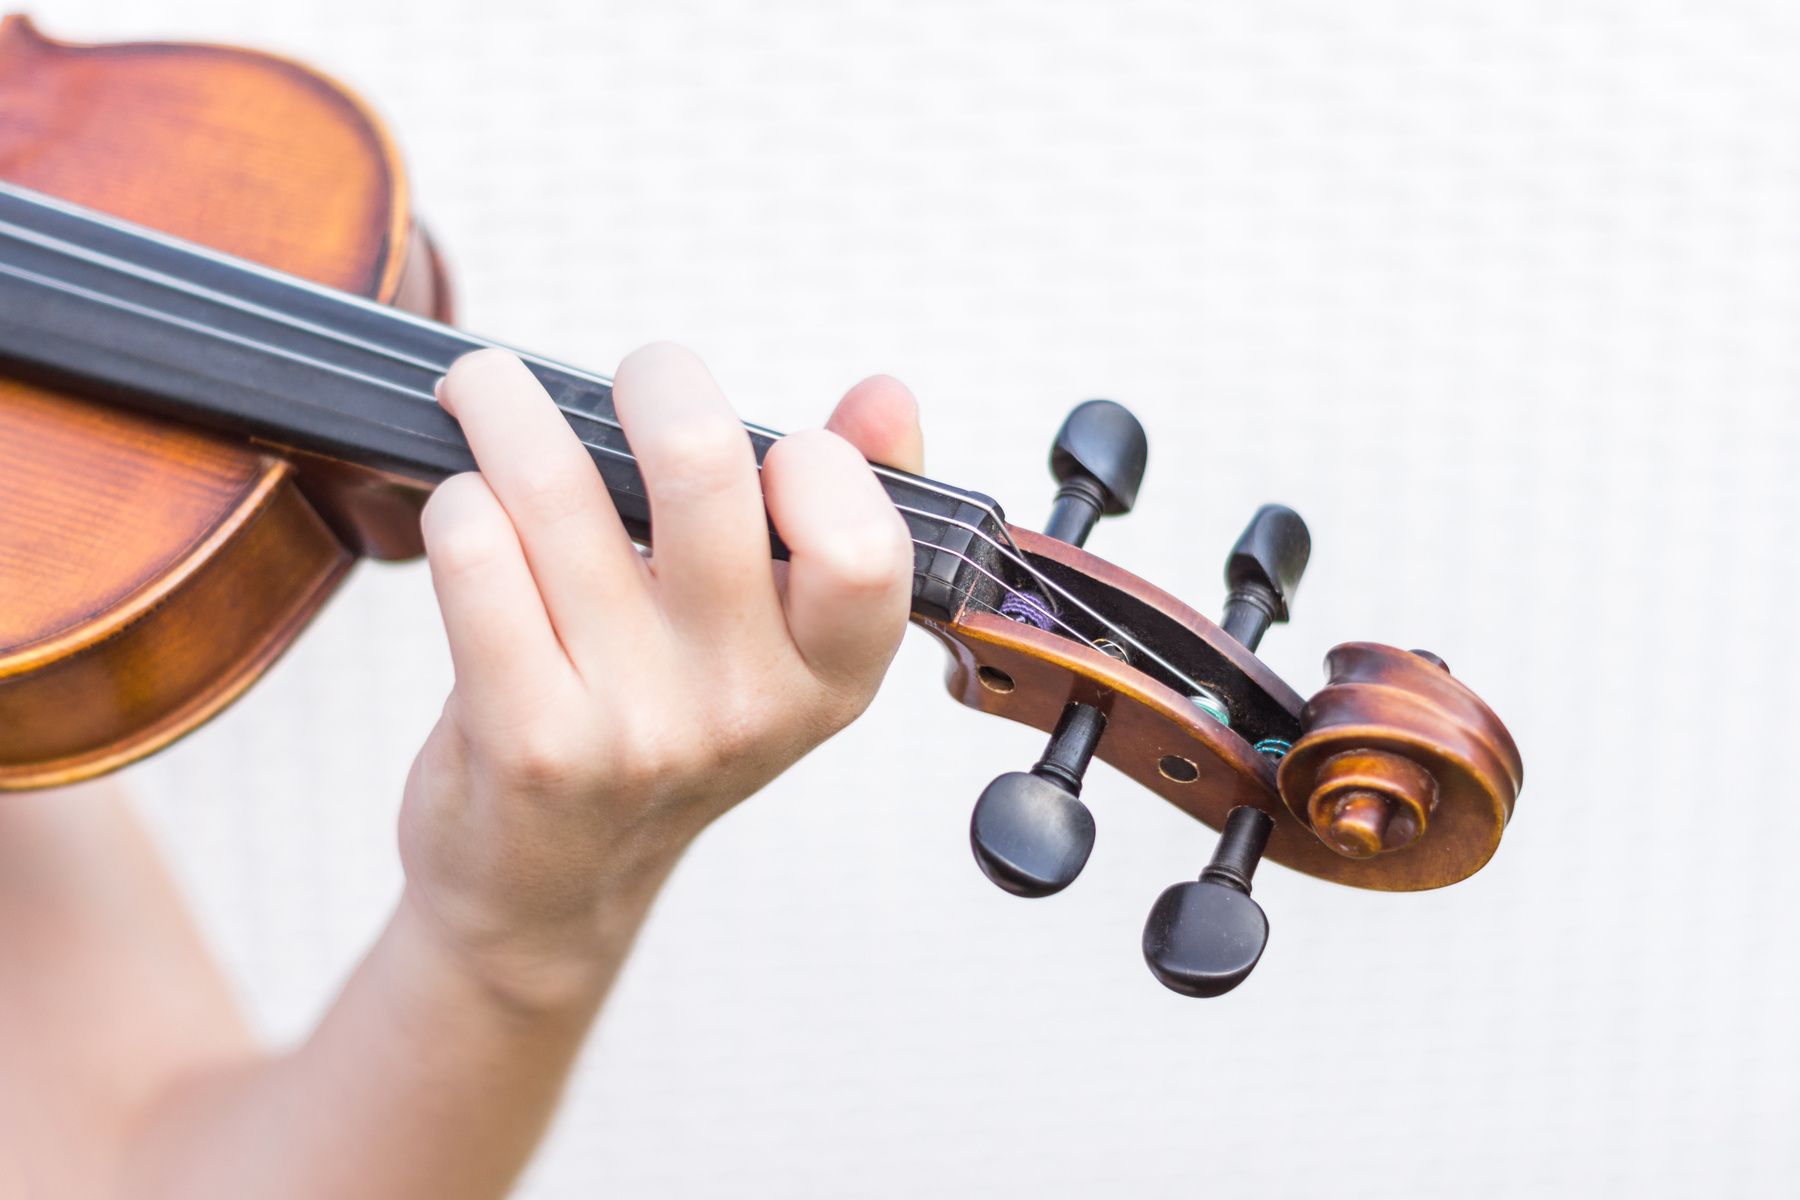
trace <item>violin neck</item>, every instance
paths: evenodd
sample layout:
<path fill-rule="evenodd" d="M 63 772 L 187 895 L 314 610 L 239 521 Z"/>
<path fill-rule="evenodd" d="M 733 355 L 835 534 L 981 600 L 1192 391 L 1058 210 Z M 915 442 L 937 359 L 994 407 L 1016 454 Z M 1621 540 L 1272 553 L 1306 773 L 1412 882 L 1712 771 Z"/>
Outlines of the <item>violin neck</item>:
<path fill-rule="evenodd" d="M 495 344 L 453 328 L 307 282 L 11 185 L 0 184 L 0 355 L 25 372 L 83 393 L 225 432 L 430 483 L 477 466 L 457 422 L 435 402 L 435 383 L 459 356 Z M 876 472 L 910 527 L 915 545 L 914 612 L 947 620 L 986 572 L 981 564 L 1004 533 L 1000 508 L 987 497 L 884 467 Z M 651 514 L 643 480 L 613 409 L 611 383 L 604 377 L 522 353 L 594 460 L 628 532 L 646 545 L 652 541 Z M 746 425 L 759 464 L 779 434 Z M 771 531 L 771 551 L 780 558 L 787 552 Z"/>

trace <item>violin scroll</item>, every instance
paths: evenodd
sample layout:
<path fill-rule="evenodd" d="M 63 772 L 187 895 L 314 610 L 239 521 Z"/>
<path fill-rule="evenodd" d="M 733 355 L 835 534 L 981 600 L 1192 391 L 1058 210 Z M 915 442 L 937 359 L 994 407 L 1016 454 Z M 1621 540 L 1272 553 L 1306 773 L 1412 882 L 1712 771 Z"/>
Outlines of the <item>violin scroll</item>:
<path fill-rule="evenodd" d="M 1515 743 L 1493 712 L 1434 655 L 1368 643 L 1336 646 L 1327 657 L 1328 685 L 1308 702 L 1301 718 L 1306 732 L 1282 761 L 1278 778 L 1283 803 L 1329 847 L 1346 858 L 1364 860 L 1391 855 L 1420 859 L 1414 869 L 1428 874 L 1434 887 L 1456 881 L 1478 870 L 1495 852 L 1522 783 L 1522 763 Z"/>

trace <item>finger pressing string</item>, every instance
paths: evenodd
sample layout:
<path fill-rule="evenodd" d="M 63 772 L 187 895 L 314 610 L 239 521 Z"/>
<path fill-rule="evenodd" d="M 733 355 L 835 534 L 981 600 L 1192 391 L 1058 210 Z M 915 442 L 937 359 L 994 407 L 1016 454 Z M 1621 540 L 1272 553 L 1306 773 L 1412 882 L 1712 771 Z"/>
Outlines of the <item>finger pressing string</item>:
<path fill-rule="evenodd" d="M 511 522 L 482 476 L 471 473 L 452 477 L 439 486 L 424 509 L 421 522 L 434 587 L 446 633 L 462 703 L 474 709 L 483 723 L 514 721 L 553 701 L 567 675 L 567 663 Z"/>
<path fill-rule="evenodd" d="M 620 619 L 635 623 L 650 618 L 650 602 L 640 561 L 620 521 L 592 459 L 536 379 L 515 355 L 486 349 L 459 359 L 438 387 L 441 403 L 460 423 L 485 478 L 512 523 L 556 632 L 578 665 L 595 662 L 608 644 L 617 644 Z"/>
<path fill-rule="evenodd" d="M 714 639 L 755 624 L 773 625 L 781 620 L 780 602 L 775 589 L 762 487 L 749 435 L 703 363 L 687 349 L 666 343 L 644 347 L 622 360 L 614 381 L 614 406 L 638 462 L 648 499 L 655 536 L 654 570 L 659 600 L 675 625 Z"/>
<path fill-rule="evenodd" d="M 765 458 L 763 482 L 770 517 L 791 551 L 785 600 L 788 626 L 796 648 L 816 676 L 835 685 L 876 679 L 896 649 L 908 613 L 912 567 L 911 539 L 905 524 L 856 448 L 828 431 L 806 431 L 781 439 Z"/>

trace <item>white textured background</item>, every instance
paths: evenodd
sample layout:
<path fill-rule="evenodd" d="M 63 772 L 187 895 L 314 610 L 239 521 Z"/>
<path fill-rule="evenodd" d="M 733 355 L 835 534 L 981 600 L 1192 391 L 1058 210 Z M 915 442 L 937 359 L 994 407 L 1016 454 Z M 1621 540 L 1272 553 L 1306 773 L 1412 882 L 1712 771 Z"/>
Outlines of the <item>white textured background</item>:
<path fill-rule="evenodd" d="M 1518 817 L 1489 869 L 1442 894 L 1355 894 L 1269 867 L 1257 884 L 1275 932 L 1258 974 L 1227 1000 L 1195 1004 L 1162 991 L 1139 960 L 1140 923 L 1157 891 L 1203 864 L 1212 836 L 1098 765 L 1088 788 L 1102 831 L 1087 875 L 1061 898 L 1029 905 L 992 890 L 967 859 L 968 806 L 990 775 L 1028 763 L 1042 739 L 946 702 L 935 645 L 912 638 L 870 716 L 704 837 L 661 901 L 523 1195 L 545 1197 L 1780 1196 L 1800 1188 L 1799 797 L 1795 793 L 1796 394 L 1800 381 L 1800 11 L 1781 3 L 567 3 L 454 0 L 39 0 L 48 33 L 101 40 L 151 35 L 260 45 L 309 60 L 352 84 L 389 118 L 412 161 L 420 209 L 451 250 L 470 327 L 602 369 L 653 336 L 698 347 L 749 417 L 784 428 L 818 421 L 837 391 L 874 369 L 900 374 L 923 399 L 935 476 L 994 493 L 1026 524 L 1047 508 L 1046 441 L 1070 403 L 1101 394 L 1129 403 L 1152 432 L 1140 512 L 1100 530 L 1090 547 L 1215 611 L 1223 552 L 1256 503 L 1278 498 L 1306 514 L 1317 546 L 1293 624 L 1270 634 L 1265 656 L 1304 692 L 1327 646 L 1358 637 L 1435 648 L 1508 719 L 1528 763 Z M 270 679 L 215 725 L 133 774 L 148 811 L 247 1002 L 272 1038 L 301 1036 L 380 924 L 399 887 L 391 828 L 403 773 L 449 682 L 426 576 L 419 567 L 364 568 Z"/>

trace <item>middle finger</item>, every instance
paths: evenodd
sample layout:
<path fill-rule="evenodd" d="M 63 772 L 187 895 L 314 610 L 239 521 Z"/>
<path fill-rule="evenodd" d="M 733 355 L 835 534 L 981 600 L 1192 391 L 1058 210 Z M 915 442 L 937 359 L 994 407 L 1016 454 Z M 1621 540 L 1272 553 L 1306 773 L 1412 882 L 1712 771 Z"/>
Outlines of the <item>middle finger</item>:
<path fill-rule="evenodd" d="M 614 379 L 614 406 L 642 473 L 650 503 L 654 542 L 652 566 L 666 610 L 678 624 L 724 635 L 768 621 L 781 613 L 771 565 L 770 541 L 758 467 L 747 431 L 698 357 L 680 346 L 660 342 L 633 352 L 622 361 Z"/>

